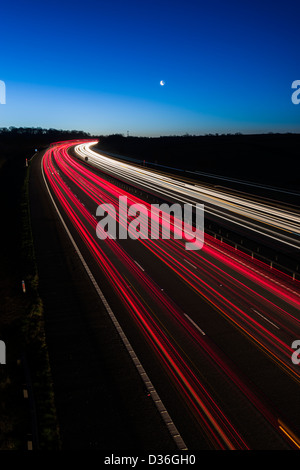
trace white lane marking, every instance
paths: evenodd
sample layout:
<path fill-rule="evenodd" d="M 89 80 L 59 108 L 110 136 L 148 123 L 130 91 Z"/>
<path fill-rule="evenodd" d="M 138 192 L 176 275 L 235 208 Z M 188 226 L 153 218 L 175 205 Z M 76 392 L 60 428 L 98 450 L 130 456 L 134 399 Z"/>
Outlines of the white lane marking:
<path fill-rule="evenodd" d="M 135 259 L 134 261 L 139 268 L 143 271 L 145 271 L 145 270 Z"/>
<path fill-rule="evenodd" d="M 184 314 L 188 319 L 194 326 L 202 335 L 205 335 L 205 332 L 190 318 L 189 315 L 188 316 L 185 312 Z"/>
<path fill-rule="evenodd" d="M 260 316 L 269 323 L 279 330 L 280 328 L 275 324 L 268 319 L 256 310 L 253 308 L 251 308 L 251 310 Z"/>
<path fill-rule="evenodd" d="M 197 269 L 197 266 L 196 266 L 187 260 L 185 258 L 184 261 L 195 269 Z"/>

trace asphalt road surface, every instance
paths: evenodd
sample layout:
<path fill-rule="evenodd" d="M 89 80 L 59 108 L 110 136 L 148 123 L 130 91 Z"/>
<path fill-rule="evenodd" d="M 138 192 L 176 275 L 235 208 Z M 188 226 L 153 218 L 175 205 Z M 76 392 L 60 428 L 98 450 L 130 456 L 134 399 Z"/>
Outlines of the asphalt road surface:
<path fill-rule="evenodd" d="M 75 143 L 59 143 L 34 159 L 31 170 L 31 201 L 35 241 L 41 280 L 41 293 L 45 303 L 47 332 L 59 415 L 65 447 L 126 448 L 145 450 L 155 447 L 165 450 L 183 447 L 193 450 L 216 449 L 299 449 L 300 422 L 299 366 L 292 362 L 292 342 L 300 338 L 299 283 L 205 234 L 204 245 L 199 250 L 186 250 L 184 239 L 114 238 L 105 238 L 98 224 L 97 206 L 110 203 L 111 221 L 116 220 L 117 231 L 126 230 L 132 219 L 126 220 L 117 210 L 121 196 L 129 204 L 143 204 L 140 214 L 140 227 L 147 231 L 150 199 L 116 185 L 107 174 L 124 179 L 118 168 L 125 164 L 112 159 L 100 168 L 83 151 L 88 151 L 85 143 L 76 149 L 80 156 L 76 158 L 69 152 Z M 268 211 L 255 203 L 252 208 L 229 199 L 227 193 L 220 204 L 233 204 L 235 208 L 234 220 L 247 220 L 249 211 L 257 229 L 267 231 L 271 225 L 272 235 L 280 238 L 278 244 L 297 243 L 297 238 L 286 231 L 290 216 L 284 211 Z M 135 180 L 134 186 L 155 195 L 148 187 L 140 170 L 126 164 L 125 183 L 129 184 L 128 171 Z M 135 365 L 111 319 L 110 310 L 139 360 L 139 368 Z M 141 370 L 150 378 L 151 387 L 145 386 Z M 173 236 L 179 227 L 175 218 L 170 226 Z M 108 304 L 103 305 L 96 288 L 101 289 Z M 169 427 L 163 417 L 165 413 L 171 421 Z M 229 208 L 222 207 L 227 213 L 233 215 Z M 156 184 L 153 173 L 151 183 Z"/>

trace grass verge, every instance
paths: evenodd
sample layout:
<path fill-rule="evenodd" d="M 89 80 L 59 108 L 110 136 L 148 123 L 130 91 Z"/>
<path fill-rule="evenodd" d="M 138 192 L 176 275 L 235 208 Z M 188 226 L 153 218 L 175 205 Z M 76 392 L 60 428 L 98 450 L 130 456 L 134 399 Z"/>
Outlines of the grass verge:
<path fill-rule="evenodd" d="M 26 170 L 22 193 L 21 206 L 22 232 L 22 259 L 26 294 L 26 312 L 22 324 L 22 335 L 24 343 L 24 350 L 25 358 L 24 362 L 25 374 L 28 384 L 29 393 L 32 393 L 31 408 L 32 419 L 33 432 L 35 435 L 35 442 L 38 449 L 53 450 L 60 448 L 59 427 L 56 412 L 52 377 L 46 340 L 43 303 L 38 291 L 39 283 L 38 271 L 35 258 L 34 247 L 31 225 L 30 215 L 29 192 L 29 185 L 30 165 Z"/>

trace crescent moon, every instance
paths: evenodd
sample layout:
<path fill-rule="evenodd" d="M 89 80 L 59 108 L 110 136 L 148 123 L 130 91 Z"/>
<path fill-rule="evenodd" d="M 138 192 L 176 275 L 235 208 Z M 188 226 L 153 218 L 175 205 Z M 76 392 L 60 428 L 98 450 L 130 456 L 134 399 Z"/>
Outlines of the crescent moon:
<path fill-rule="evenodd" d="M 165 84 L 165 83 L 162 79 L 160 82 L 161 87 L 162 86 L 166 85 Z"/>

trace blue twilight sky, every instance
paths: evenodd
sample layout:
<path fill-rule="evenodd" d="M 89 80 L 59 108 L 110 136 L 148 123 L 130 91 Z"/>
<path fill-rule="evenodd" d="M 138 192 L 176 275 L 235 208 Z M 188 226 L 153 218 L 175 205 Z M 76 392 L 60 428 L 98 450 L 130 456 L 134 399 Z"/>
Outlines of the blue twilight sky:
<path fill-rule="evenodd" d="M 0 127 L 17 126 L 83 130 L 97 134 L 120 133 L 134 135 L 196 134 L 238 132 L 300 132 L 300 106 L 292 103 L 292 82 L 300 79 L 300 2 L 239 1 L 162 1 L 123 0 L 83 1 L 54 0 L 50 2 L 17 0 L 13 2 L 2 2 L 0 9 L 0 32 L 1 48 L 0 77 L 6 84 L 6 105 L 0 104 Z M 164 80 L 166 85 L 160 86 L 160 80 Z"/>

